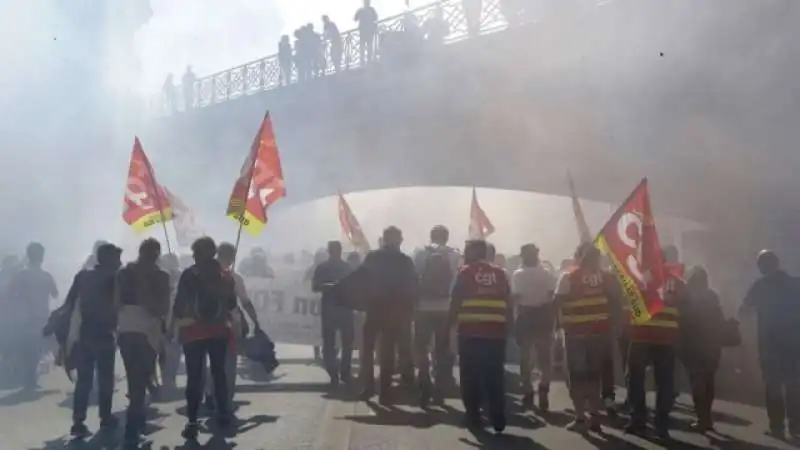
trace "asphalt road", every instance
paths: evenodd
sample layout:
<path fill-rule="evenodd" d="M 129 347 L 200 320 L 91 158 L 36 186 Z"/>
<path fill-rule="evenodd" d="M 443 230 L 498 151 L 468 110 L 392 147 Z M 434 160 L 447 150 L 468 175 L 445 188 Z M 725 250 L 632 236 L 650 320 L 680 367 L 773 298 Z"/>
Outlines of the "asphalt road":
<path fill-rule="evenodd" d="M 354 401 L 355 393 L 344 389 L 335 393 L 326 392 L 326 377 L 322 369 L 308 359 L 310 351 L 282 348 L 283 364 L 271 380 L 258 382 L 240 378 L 236 396 L 238 424 L 235 433 L 220 437 L 210 430 L 202 432 L 197 446 L 186 445 L 179 435 L 185 422 L 182 393 L 178 392 L 150 405 L 150 430 L 143 448 L 162 450 L 188 448 L 254 450 L 380 450 L 525 449 L 529 450 L 638 449 L 733 449 L 756 450 L 797 448 L 765 436 L 765 413 L 761 409 L 721 402 L 716 407 L 717 433 L 708 437 L 691 433 L 687 428 L 692 419 L 688 399 L 682 396 L 673 416 L 675 420 L 674 442 L 665 446 L 657 442 L 624 435 L 621 431 L 624 420 L 608 421 L 604 435 L 580 435 L 563 429 L 570 419 L 570 404 L 564 385 L 559 383 L 553 387 L 551 413 L 522 412 L 518 396 L 509 396 L 509 427 L 504 438 L 487 433 L 471 433 L 460 427 L 462 408 L 457 398 L 449 399 L 445 408 L 435 408 L 426 412 L 415 406 L 413 395 L 400 395 L 398 406 L 386 409 L 370 402 Z M 83 442 L 70 442 L 67 435 L 71 422 L 71 386 L 62 372 L 56 370 L 43 377 L 40 390 L 30 395 L 17 391 L 0 391 L 0 450 L 117 449 L 121 434 L 98 434 Z M 124 420 L 125 390 L 124 378 L 118 379 L 114 410 Z M 93 430 L 97 430 L 96 408 L 91 407 L 87 424 Z"/>

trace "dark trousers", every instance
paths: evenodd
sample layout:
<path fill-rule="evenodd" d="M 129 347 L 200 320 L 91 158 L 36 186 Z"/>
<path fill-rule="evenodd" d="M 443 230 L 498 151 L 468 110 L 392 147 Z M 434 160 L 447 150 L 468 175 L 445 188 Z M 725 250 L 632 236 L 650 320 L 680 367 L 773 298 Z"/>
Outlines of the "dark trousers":
<path fill-rule="evenodd" d="M 686 355 L 684 359 L 684 365 L 687 371 L 690 384 L 692 397 L 695 410 L 699 424 L 703 426 L 712 426 L 712 408 L 715 397 L 715 377 L 719 364 L 721 354 L 721 350 L 717 350 L 703 355 Z"/>
<path fill-rule="evenodd" d="M 771 430 L 785 430 L 785 420 L 788 419 L 789 430 L 794 434 L 800 433 L 800 354 L 793 352 L 775 352 L 775 354 L 766 354 L 761 351 L 760 360 L 762 372 L 765 385 L 766 404 Z"/>
<path fill-rule="evenodd" d="M 669 427 L 669 418 L 674 402 L 674 382 L 675 346 L 635 342 L 630 345 L 628 360 L 628 400 L 632 407 L 631 424 L 638 427 L 646 425 L 647 419 L 646 392 L 646 368 L 652 364 L 656 387 L 656 403 L 655 426 L 661 428 Z"/>
<path fill-rule="evenodd" d="M 614 352 L 610 351 L 604 360 L 602 371 L 602 395 L 603 399 L 615 400 L 615 377 Z M 628 336 L 620 336 L 617 340 L 618 347 L 620 352 L 625 382 L 625 386 L 629 384 L 629 379 L 627 367 L 628 352 L 630 344 Z"/>
<path fill-rule="evenodd" d="M 126 435 L 137 435 L 145 425 L 145 404 L 146 392 L 154 374 L 157 354 L 150 345 L 145 335 L 140 333 L 120 333 L 118 342 L 125 369 L 127 382 L 129 402 L 126 415 Z"/>
<path fill-rule="evenodd" d="M 183 345 L 187 379 L 187 383 L 185 392 L 187 403 L 187 416 L 190 422 L 197 422 L 199 406 L 204 394 L 204 374 L 207 355 L 210 365 L 210 371 L 214 386 L 215 399 L 218 415 L 223 418 L 228 412 L 228 389 L 225 370 L 226 355 L 228 347 L 228 339 L 224 337 L 190 341 Z"/>
<path fill-rule="evenodd" d="M 352 311 L 332 306 L 323 306 L 321 317 L 322 327 L 322 353 L 325 368 L 333 383 L 340 381 L 348 382 L 351 376 L 352 358 L 354 338 L 354 315 Z M 341 342 L 341 359 L 338 358 L 336 343 L 337 334 Z"/>
<path fill-rule="evenodd" d="M 395 368 L 395 361 L 399 360 L 400 369 L 403 374 L 410 369 L 413 373 L 410 349 L 411 345 L 408 331 L 409 325 L 408 321 L 384 315 L 379 315 L 371 312 L 367 315 L 363 331 L 363 345 L 359 353 L 360 359 L 360 381 L 364 390 L 369 393 L 374 392 L 374 359 L 376 343 L 380 344 L 379 354 L 380 378 L 381 395 L 385 395 L 391 386 Z"/>
<path fill-rule="evenodd" d="M 414 325 L 414 352 L 417 362 L 419 383 L 428 386 L 432 386 L 438 389 L 444 389 L 453 375 L 454 359 L 449 346 L 449 329 L 447 325 L 447 312 L 429 311 L 419 311 L 416 315 Z M 434 378 L 432 382 L 430 372 L 432 364 L 434 369 Z M 431 362 L 431 344 L 433 344 L 433 364 Z"/>
<path fill-rule="evenodd" d="M 459 336 L 458 341 L 461 394 L 467 416 L 474 418 L 480 418 L 480 409 L 485 400 L 487 405 L 491 422 L 495 426 L 505 426 L 506 422 L 505 413 L 505 375 L 504 371 L 506 339 L 490 339 Z"/>
<path fill-rule="evenodd" d="M 114 372 L 116 353 L 115 343 L 112 337 L 106 340 L 90 341 L 79 341 L 76 345 L 76 360 L 77 376 L 73 401 L 73 422 L 82 423 L 86 418 L 90 394 L 92 390 L 94 379 L 96 372 L 98 389 L 98 408 L 101 421 L 110 417 L 115 380 L 114 379 Z"/>

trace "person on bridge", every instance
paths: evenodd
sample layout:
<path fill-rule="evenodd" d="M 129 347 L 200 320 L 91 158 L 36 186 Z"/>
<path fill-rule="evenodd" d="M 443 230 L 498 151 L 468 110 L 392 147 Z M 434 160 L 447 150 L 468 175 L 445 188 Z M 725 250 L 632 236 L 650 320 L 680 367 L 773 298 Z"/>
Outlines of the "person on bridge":
<path fill-rule="evenodd" d="M 541 373 L 538 389 L 538 407 L 545 411 L 549 409 L 549 394 L 552 371 L 552 351 L 554 343 L 555 313 L 553 298 L 556 279 L 539 264 L 539 249 L 533 244 L 526 244 L 521 247 L 522 266 L 514 272 L 511 281 L 512 295 L 517 308 L 516 329 L 516 341 L 519 349 L 520 375 L 524 395 L 522 404 L 529 409 L 533 406 L 534 392 L 531 380 L 531 353 L 535 349 Z"/>
<path fill-rule="evenodd" d="M 371 0 L 364 0 L 363 5 L 355 14 L 354 19 L 358 24 L 359 36 L 360 64 L 363 65 L 373 61 L 375 57 L 375 47 L 378 28 L 377 23 L 378 19 L 378 15 L 376 11 L 371 5 Z"/>
<path fill-rule="evenodd" d="M 560 276 L 555 288 L 555 301 L 561 315 L 561 324 L 564 329 L 566 361 L 569 391 L 574 405 L 576 420 L 567 427 L 572 430 L 583 431 L 587 425 L 587 411 L 589 415 L 588 428 L 595 432 L 602 432 L 599 413 L 601 406 L 601 381 L 603 361 L 610 350 L 614 323 L 621 314 L 622 293 L 618 282 L 613 275 L 601 268 L 601 253 L 591 242 L 579 245 L 575 253 L 576 264 Z"/>
<path fill-rule="evenodd" d="M 444 391 L 453 372 L 454 358 L 450 351 L 447 323 L 447 315 L 450 299 L 450 294 L 458 269 L 460 254 L 454 249 L 446 245 L 449 239 L 449 231 L 444 225 L 436 225 L 430 232 L 430 244 L 416 254 L 414 259 L 417 272 L 420 274 L 420 300 L 414 320 L 414 349 L 418 367 L 418 378 L 421 404 L 425 406 L 432 397 L 436 404 L 444 403 Z M 435 379 L 431 381 L 430 367 L 431 345 L 433 341 L 433 356 Z"/>
<path fill-rule="evenodd" d="M 161 245 L 157 240 L 150 238 L 140 243 L 138 259 L 122 268 L 117 276 L 115 291 L 115 303 L 119 309 L 118 322 L 118 344 L 125 368 L 128 390 L 129 404 L 126 415 L 125 441 L 129 443 L 137 443 L 146 421 L 145 408 L 146 391 L 155 374 L 157 356 L 164 338 L 166 321 L 170 306 L 170 283 L 169 274 L 158 267 L 157 262 L 161 252 Z"/>
<path fill-rule="evenodd" d="M 489 244 L 482 240 L 471 240 L 466 243 L 464 251 L 465 264 L 461 267 L 452 289 L 448 320 L 448 330 L 457 324 L 461 395 L 465 410 L 465 424 L 472 429 L 482 427 L 481 408 L 484 399 L 488 405 L 490 421 L 496 433 L 502 433 L 506 427 L 505 406 L 505 354 L 508 330 L 513 318 L 513 309 L 510 286 L 504 270 L 488 262 L 489 258 Z"/>
<path fill-rule="evenodd" d="M 192 440 L 197 439 L 199 406 L 204 394 L 204 377 L 206 357 L 210 360 L 210 369 L 213 380 L 218 424 L 225 429 L 230 424 L 228 387 L 225 370 L 226 358 L 231 331 L 230 314 L 238 306 L 234 279 L 215 258 L 217 251 L 216 243 L 209 237 L 203 237 L 193 243 L 192 248 L 195 264 L 183 271 L 179 282 L 172 315 L 178 330 L 179 340 L 183 346 L 187 377 L 186 394 L 188 422 L 182 434 L 185 439 Z"/>
<path fill-rule="evenodd" d="M 758 254 L 757 264 L 762 277 L 755 281 L 747 293 L 739 310 L 739 316 L 746 317 L 755 313 L 758 331 L 758 352 L 765 385 L 767 414 L 769 419 L 770 434 L 778 438 L 784 438 L 788 418 L 789 433 L 796 439 L 800 438 L 800 301 L 800 283 L 797 278 L 789 275 L 781 267 L 779 258 L 773 251 L 764 250 Z"/>
<path fill-rule="evenodd" d="M 653 365 L 653 374 L 656 385 L 656 411 L 654 421 L 656 435 L 661 439 L 669 439 L 669 417 L 675 401 L 674 386 L 676 355 L 676 346 L 679 340 L 679 312 L 686 295 L 685 282 L 682 280 L 677 248 L 670 245 L 663 248 L 664 260 L 668 270 L 664 291 L 665 306 L 663 310 L 652 316 L 650 320 L 642 323 L 632 323 L 630 327 L 630 336 L 631 342 L 628 357 L 628 400 L 632 409 L 630 423 L 626 428 L 626 432 L 641 435 L 646 432 L 647 413 L 646 400 L 646 370 L 648 366 Z"/>
<path fill-rule="evenodd" d="M 121 249 L 109 243 L 99 244 L 96 253 L 97 266 L 88 270 L 81 270 L 75 277 L 64 302 L 72 312 L 79 307 L 81 319 L 75 348 L 76 356 L 77 376 L 73 401 L 73 424 L 69 433 L 74 437 L 83 438 L 91 434 L 84 424 L 96 371 L 98 388 L 98 408 L 101 429 L 115 429 L 119 421 L 111 413 L 114 386 L 114 373 L 116 349 L 114 336 L 117 328 L 117 310 L 114 300 L 115 277 L 121 265 Z"/>
<path fill-rule="evenodd" d="M 410 338 L 404 328 L 410 324 L 419 295 L 418 276 L 412 259 L 400 250 L 403 239 L 402 233 L 398 228 L 391 226 L 384 230 L 382 239 L 383 245 L 380 249 L 370 252 L 362 265 L 363 269 L 369 272 L 375 289 L 375 297 L 366 307 L 366 316 L 363 333 L 363 347 L 359 353 L 361 361 L 359 378 L 363 389 L 361 398 L 366 400 L 374 396 L 374 358 L 376 342 L 380 341 L 380 385 L 379 402 L 384 405 L 392 405 L 393 399 L 390 391 L 395 367 L 395 359 L 399 361 L 401 375 L 411 375 L 413 381 L 413 367 Z"/>
<path fill-rule="evenodd" d="M 312 282 L 312 291 L 322 293 L 321 303 L 322 349 L 323 362 L 330 379 L 330 388 L 337 388 L 340 382 L 348 385 L 351 381 L 351 367 L 354 338 L 354 315 L 353 311 L 335 304 L 328 292 L 330 288 L 345 277 L 354 269 L 342 259 L 342 244 L 338 241 L 329 241 L 327 248 L 328 259 L 317 266 L 314 271 Z M 336 346 L 337 334 L 341 343 L 341 361 L 338 360 Z"/>

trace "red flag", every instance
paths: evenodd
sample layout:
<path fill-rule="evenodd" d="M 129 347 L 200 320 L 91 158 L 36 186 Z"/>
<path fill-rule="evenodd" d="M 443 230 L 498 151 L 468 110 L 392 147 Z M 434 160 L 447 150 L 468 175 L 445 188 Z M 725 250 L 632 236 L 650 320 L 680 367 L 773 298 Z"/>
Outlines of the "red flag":
<path fill-rule="evenodd" d="M 140 232 L 152 226 L 172 219 L 171 205 L 164 189 L 157 183 L 154 172 L 137 136 L 132 151 L 124 198 L 123 220 L 128 224 L 133 227 L 135 231 Z"/>
<path fill-rule="evenodd" d="M 572 206 L 575 219 L 579 234 L 580 241 L 583 243 L 592 241 L 592 236 L 587 223 L 579 201 L 571 174 L 570 174 L 568 170 L 567 174 L 569 186 L 572 202 Z"/>
<path fill-rule="evenodd" d="M 338 194 L 338 214 L 341 228 L 346 237 L 353 247 L 361 253 L 366 253 L 370 251 L 370 245 L 357 219 L 353 213 L 349 205 L 343 196 L 340 191 Z"/>
<path fill-rule="evenodd" d="M 666 277 L 665 265 L 656 227 L 651 208 L 647 179 L 644 178 L 629 197 L 611 217 L 595 240 L 595 246 L 608 256 L 614 267 L 626 297 L 631 303 L 631 310 L 634 322 L 639 323 L 645 322 L 664 308 L 663 293 Z"/>
<path fill-rule="evenodd" d="M 175 229 L 178 245 L 185 247 L 189 247 L 197 239 L 206 234 L 196 225 L 196 217 L 193 211 L 179 198 L 165 187 L 164 188 L 172 208 L 173 216 L 173 224 Z"/>
<path fill-rule="evenodd" d="M 280 198 L 285 197 L 286 193 L 280 160 L 272 124 L 268 113 L 267 113 L 251 146 L 251 150 L 242 168 L 232 191 L 227 210 L 226 215 L 240 223 L 251 235 L 258 235 L 268 223 L 267 208 Z"/>
<path fill-rule="evenodd" d="M 475 187 L 473 187 L 471 207 L 470 215 L 469 234 L 469 239 L 478 239 L 482 240 L 487 238 L 494 233 L 495 229 L 493 225 L 479 204 L 478 201 Z"/>

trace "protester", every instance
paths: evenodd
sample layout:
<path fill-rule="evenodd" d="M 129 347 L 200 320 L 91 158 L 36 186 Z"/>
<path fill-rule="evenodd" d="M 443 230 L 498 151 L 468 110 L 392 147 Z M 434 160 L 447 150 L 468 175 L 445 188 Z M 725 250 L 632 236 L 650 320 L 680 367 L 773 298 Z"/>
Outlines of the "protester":
<path fill-rule="evenodd" d="M 482 402 L 486 402 L 491 423 L 496 433 L 502 433 L 506 428 L 504 371 L 506 342 L 509 324 L 513 321 L 513 309 L 509 282 L 503 269 L 489 263 L 488 244 L 480 239 L 466 242 L 464 251 L 465 265 L 461 268 L 453 286 L 448 318 L 448 329 L 458 323 L 458 342 L 462 399 L 465 409 L 465 423 L 470 428 L 482 427 L 481 410 Z"/>
<path fill-rule="evenodd" d="M 533 406 L 534 394 L 531 378 L 532 367 L 530 354 L 535 350 L 540 370 L 540 379 L 538 387 L 538 405 L 541 410 L 549 410 L 549 394 L 552 375 L 552 352 L 554 340 L 555 320 L 555 312 L 553 297 L 556 279 L 539 263 L 539 249 L 533 244 L 525 244 L 521 249 L 522 266 L 513 273 L 511 283 L 512 297 L 517 308 L 516 329 L 516 339 L 520 354 L 520 374 L 523 393 L 523 405 L 529 408 Z"/>
<path fill-rule="evenodd" d="M 745 296 L 739 312 L 740 316 L 746 316 L 755 312 L 758 330 L 758 353 L 765 386 L 767 415 L 769 420 L 769 434 L 780 439 L 785 437 L 787 420 L 790 435 L 796 439 L 800 438 L 800 301 L 800 282 L 782 269 L 778 256 L 770 250 L 764 250 L 758 255 L 757 264 L 762 277 L 755 281 Z"/>
<path fill-rule="evenodd" d="M 137 261 L 127 264 L 118 274 L 115 293 L 115 302 L 119 307 L 118 326 L 118 342 L 126 373 L 129 403 L 126 416 L 125 441 L 129 443 L 137 443 L 145 425 L 145 401 L 146 391 L 154 376 L 158 352 L 163 346 L 167 317 L 170 307 L 170 278 L 168 273 L 160 269 L 157 264 L 161 251 L 160 242 L 151 238 L 141 242 Z"/>
<path fill-rule="evenodd" d="M 376 288 L 375 297 L 367 307 L 363 335 L 363 347 L 360 352 L 360 381 L 363 389 L 361 398 L 367 400 L 375 394 L 374 377 L 374 357 L 376 342 L 380 342 L 380 385 L 379 402 L 384 405 L 390 405 L 395 401 L 390 391 L 395 367 L 395 359 L 399 360 L 401 374 L 406 374 L 413 367 L 411 355 L 411 344 L 404 329 L 410 322 L 418 297 L 418 278 L 412 259 L 400 251 L 400 247 L 403 241 L 402 232 L 397 228 L 392 226 L 384 230 L 382 238 L 383 247 L 368 254 L 362 266 L 368 271 Z"/>
<path fill-rule="evenodd" d="M 183 346 L 187 377 L 186 394 L 188 422 L 182 434 L 186 440 L 196 440 L 198 433 L 198 416 L 199 408 L 204 392 L 204 377 L 206 356 L 209 360 L 211 375 L 213 380 L 216 406 L 216 421 L 219 426 L 225 428 L 230 425 L 228 388 L 225 370 L 226 357 L 231 330 L 230 315 L 237 303 L 234 279 L 215 258 L 217 250 L 216 243 L 209 237 L 203 237 L 193 242 L 192 249 L 195 264 L 184 271 L 181 276 L 173 310 L 173 317 L 178 328 L 179 338 Z"/>
<path fill-rule="evenodd" d="M 715 396 L 715 378 L 720 361 L 725 330 L 725 319 L 718 294 L 710 287 L 708 274 L 703 267 L 694 267 L 687 279 L 687 294 L 681 310 L 680 323 L 680 358 L 688 372 L 697 421 L 693 426 L 697 431 L 704 432 L 713 431 L 712 408 Z"/>
<path fill-rule="evenodd" d="M 591 243 L 584 243 L 579 246 L 575 253 L 576 266 L 561 275 L 556 285 L 555 300 L 561 314 L 565 338 L 566 360 L 569 392 L 573 402 L 575 413 L 575 419 L 567 428 L 571 430 L 584 431 L 587 425 L 590 430 L 596 432 L 602 431 L 599 413 L 601 406 L 601 386 L 602 364 L 610 347 L 613 334 L 612 325 L 620 314 L 622 298 L 618 282 L 615 277 L 600 268 L 601 254 Z"/>
<path fill-rule="evenodd" d="M 115 334 L 117 326 L 117 310 L 114 300 L 114 294 L 116 275 L 121 265 L 121 256 L 122 250 L 110 243 L 102 243 L 97 248 L 95 258 L 97 263 L 94 268 L 81 270 L 75 277 L 65 300 L 65 304 L 70 311 L 78 309 L 80 316 L 80 326 L 78 330 L 70 330 L 70 334 L 75 334 L 75 348 L 66 350 L 75 352 L 74 356 L 77 372 L 73 402 L 73 424 L 69 433 L 75 438 L 84 438 L 90 434 L 85 422 L 89 400 L 96 371 L 98 394 L 98 408 L 101 429 L 115 429 L 119 421 L 111 413 L 114 385 L 114 376 L 116 347 L 115 342 Z"/>
<path fill-rule="evenodd" d="M 421 404 L 425 406 L 431 398 L 438 404 L 444 403 L 444 394 L 453 372 L 454 360 L 449 347 L 449 335 L 450 331 L 447 327 L 447 315 L 450 299 L 450 292 L 458 272 L 460 256 L 456 250 L 447 246 L 450 231 L 442 225 L 436 225 L 430 232 L 430 244 L 416 254 L 414 259 L 417 272 L 420 276 L 420 299 L 414 321 L 414 350 L 418 367 L 418 379 L 420 387 Z M 431 381 L 431 355 L 433 359 L 435 377 Z"/>
<path fill-rule="evenodd" d="M 39 366 L 44 346 L 42 340 L 37 331 L 39 326 L 47 321 L 50 312 L 49 303 L 50 299 L 58 296 L 58 291 L 54 279 L 50 273 L 42 269 L 45 251 L 44 247 L 38 243 L 30 243 L 26 249 L 27 263 L 23 269 L 14 272 L 6 289 L 1 295 L 9 301 L 7 312 L 15 311 L 15 320 L 7 325 L 13 330 L 11 334 L 16 342 L 12 347 L 12 352 L 10 364 L 16 365 L 16 371 L 20 375 L 23 386 L 26 390 L 32 391 L 38 388 Z"/>
<path fill-rule="evenodd" d="M 325 368 L 330 378 L 330 387 L 335 388 L 341 382 L 347 385 L 351 382 L 351 366 L 354 338 L 354 312 L 336 304 L 328 294 L 329 289 L 346 276 L 354 269 L 342 259 L 342 244 L 338 241 L 330 241 L 327 249 L 328 259 L 317 266 L 314 271 L 312 283 L 312 291 L 322 293 L 321 304 L 322 339 L 323 343 L 322 354 Z M 341 343 L 341 361 L 337 359 L 336 341 L 337 335 Z"/>

